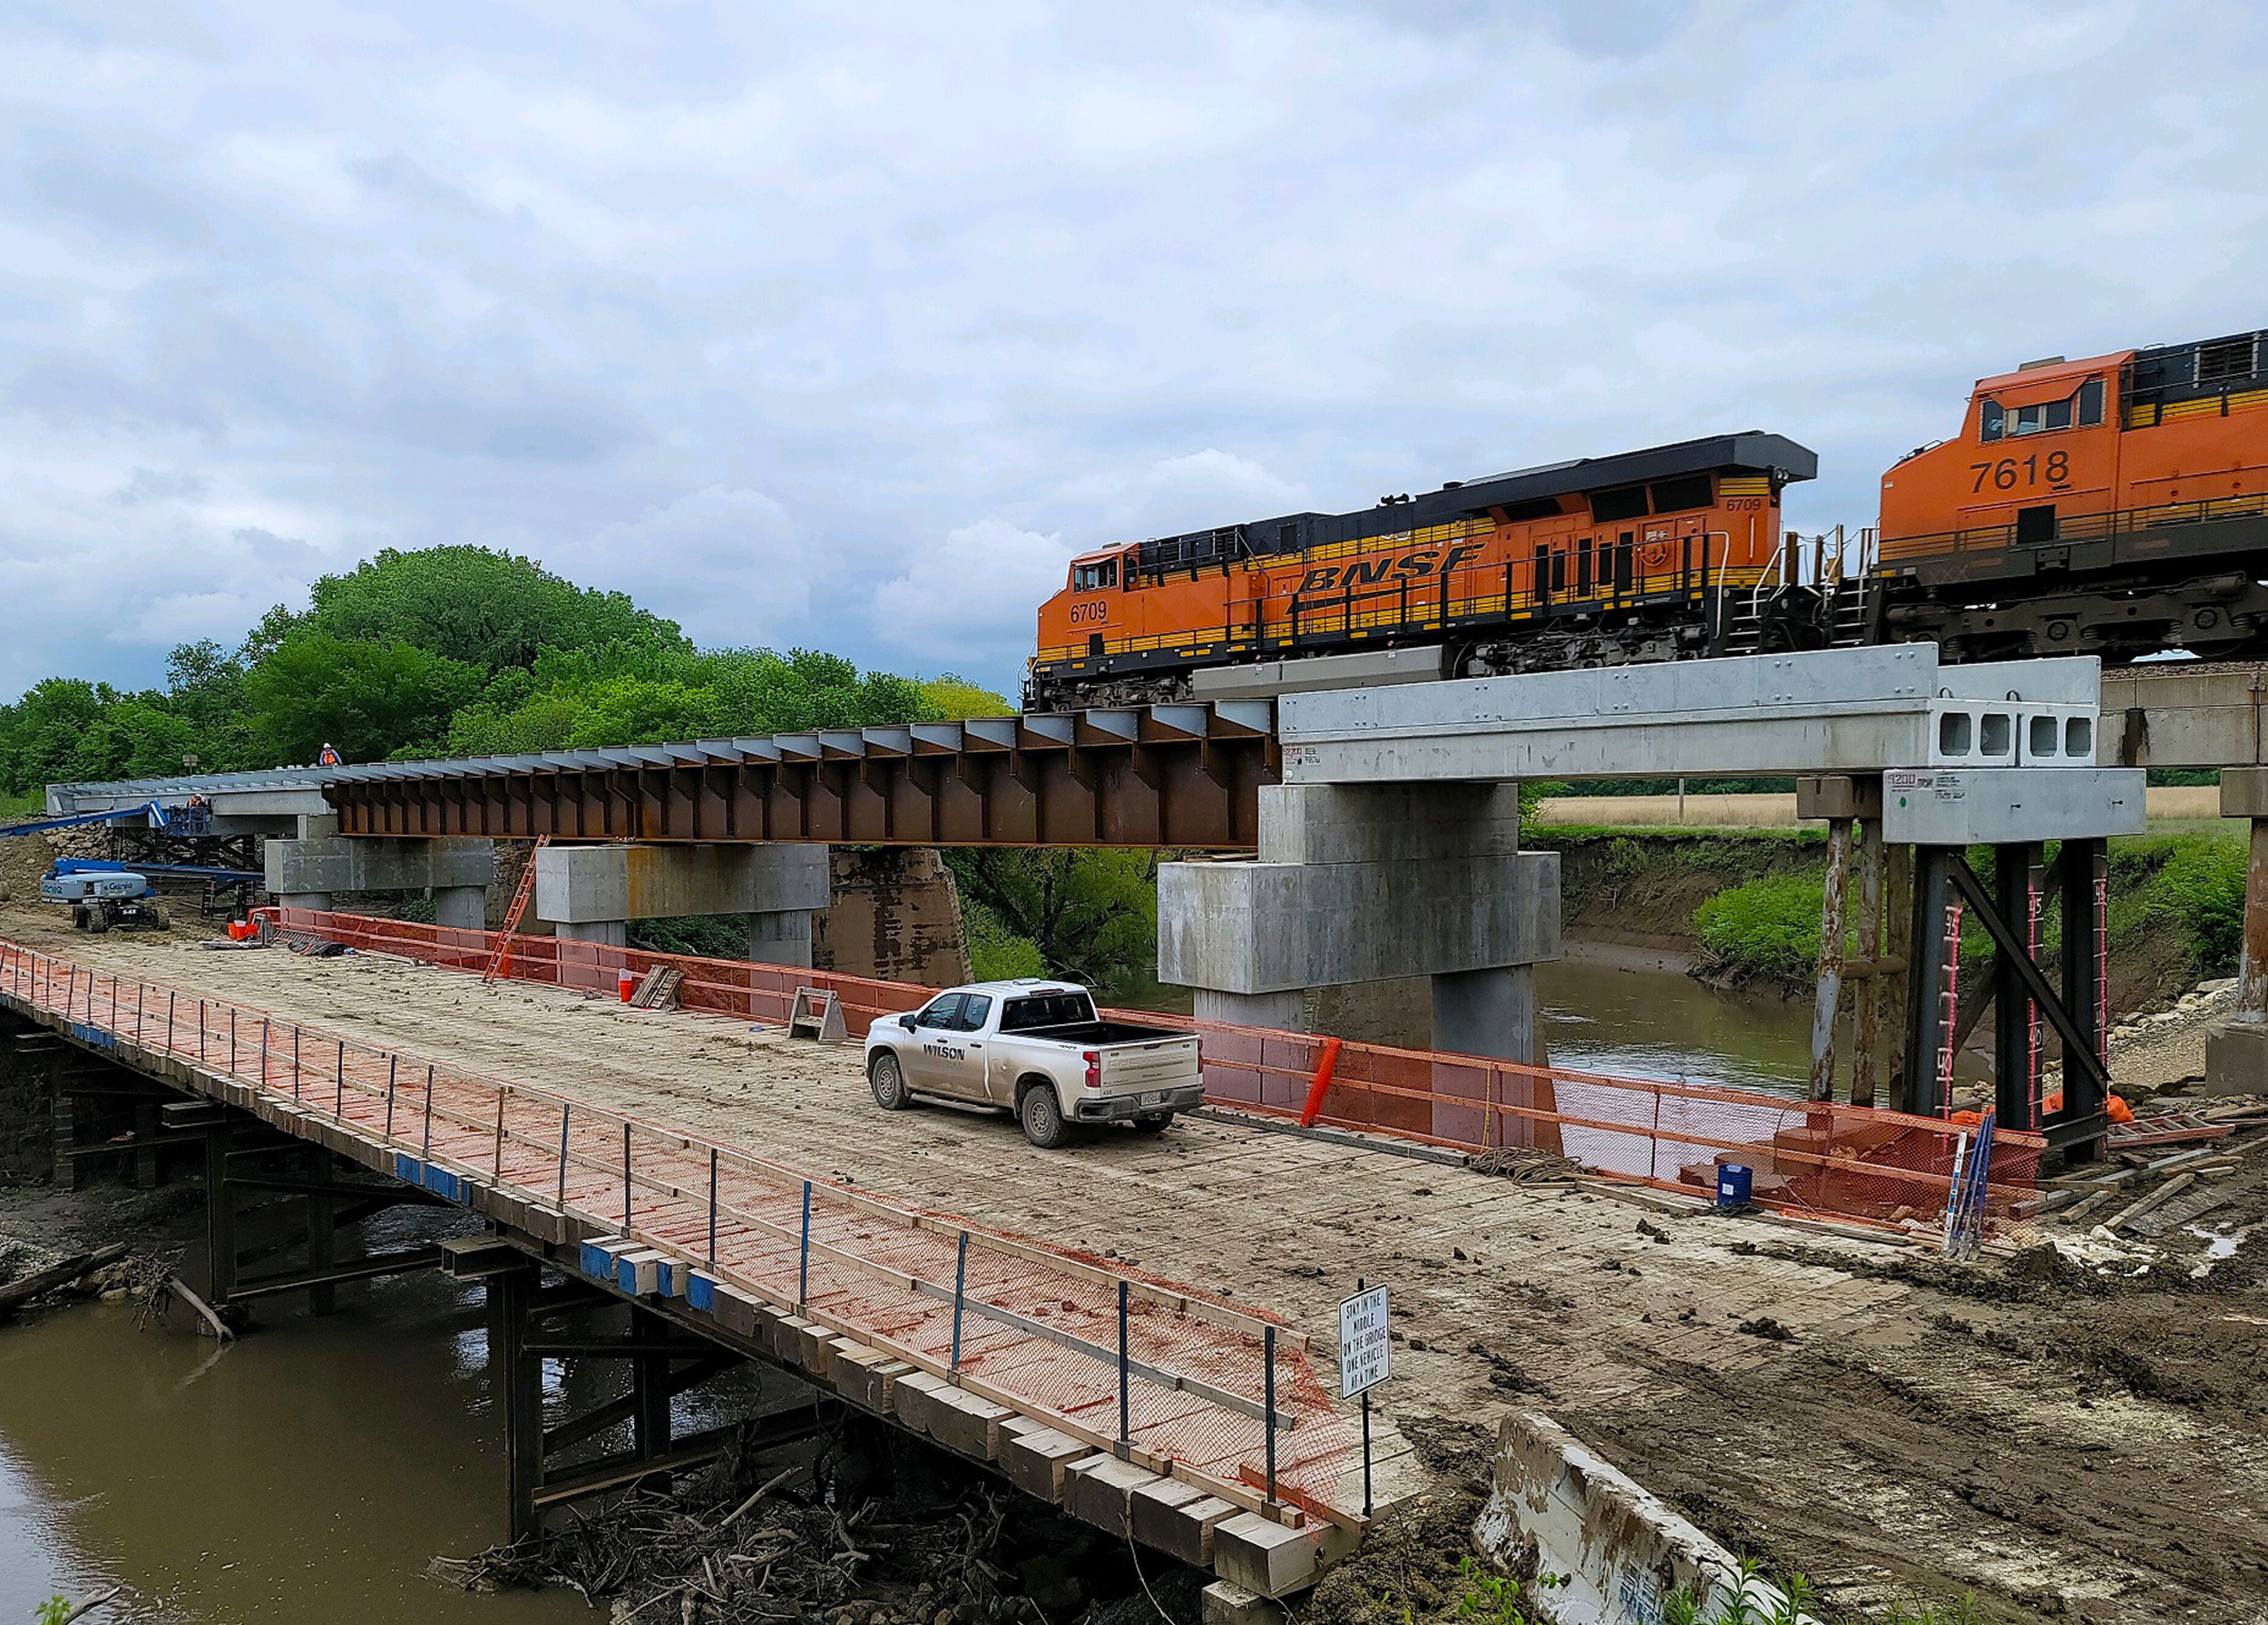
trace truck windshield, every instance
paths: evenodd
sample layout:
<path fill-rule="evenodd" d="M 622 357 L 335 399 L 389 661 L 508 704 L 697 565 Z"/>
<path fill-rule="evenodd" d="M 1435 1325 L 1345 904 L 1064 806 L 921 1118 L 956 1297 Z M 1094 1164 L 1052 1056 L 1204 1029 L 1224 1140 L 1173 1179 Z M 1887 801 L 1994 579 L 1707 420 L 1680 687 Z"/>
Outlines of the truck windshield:
<path fill-rule="evenodd" d="M 1084 993 L 1059 992 L 1012 999 L 1006 1005 L 1001 1021 L 1002 1032 L 1024 1031 L 1081 1023 L 1095 1019 L 1091 1002 Z"/>

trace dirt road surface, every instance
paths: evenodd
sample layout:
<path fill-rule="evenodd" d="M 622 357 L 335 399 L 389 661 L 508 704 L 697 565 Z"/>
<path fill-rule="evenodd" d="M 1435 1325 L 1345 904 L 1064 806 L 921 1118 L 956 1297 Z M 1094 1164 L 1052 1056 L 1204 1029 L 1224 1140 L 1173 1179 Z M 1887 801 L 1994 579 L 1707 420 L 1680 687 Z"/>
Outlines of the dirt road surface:
<path fill-rule="evenodd" d="M 1223 1121 L 1186 1120 L 1158 1139 L 1097 1131 L 1054 1154 L 1033 1151 L 1006 1119 L 936 1107 L 888 1115 L 871 1106 L 855 1047 L 820 1050 L 718 1018 L 632 1011 L 613 1003 L 366 955 L 316 962 L 282 952 L 200 952 L 188 933 L 89 938 L 39 910 L 0 907 L 0 935 L 33 947 L 267 1009 L 419 1056 L 535 1083 L 742 1144 L 807 1171 L 1104 1255 L 1285 1313 L 1328 1346 L 1336 1302 L 1363 1276 L 1396 1294 L 1396 1375 L 1378 1395 L 1432 1483 L 1467 1474 L 1506 1410 L 1545 1409 L 1728 1543 L 1811 1576 L 1838 1609 L 1974 1590 L 1996 1617 L 2249 1622 L 2268 1610 L 2268 1307 L 2256 1285 L 2268 1231 L 2195 1279 L 2207 1242 L 2183 1227 L 2102 1272 L 2039 1253 L 1963 1268 L 1921 1251 L 1569 1188 L 1537 1189 L 1465 1170 Z M 2268 1154 L 2215 1182 L 2227 1199 L 2196 1223 L 2231 1232 L 2268 1214 Z"/>

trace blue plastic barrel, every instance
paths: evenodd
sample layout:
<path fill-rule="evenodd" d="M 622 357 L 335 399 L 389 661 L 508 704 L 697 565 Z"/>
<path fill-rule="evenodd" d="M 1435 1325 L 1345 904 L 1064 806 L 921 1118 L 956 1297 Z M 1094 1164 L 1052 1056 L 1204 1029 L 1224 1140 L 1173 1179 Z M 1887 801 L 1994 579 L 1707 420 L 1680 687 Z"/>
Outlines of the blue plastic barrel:
<path fill-rule="evenodd" d="M 1753 1186 L 1753 1170 L 1747 1166 L 1736 1164 L 1719 1164 L 1717 1169 L 1716 1189 L 1716 1206 L 1723 1210 L 1735 1210 L 1750 1206 Z"/>

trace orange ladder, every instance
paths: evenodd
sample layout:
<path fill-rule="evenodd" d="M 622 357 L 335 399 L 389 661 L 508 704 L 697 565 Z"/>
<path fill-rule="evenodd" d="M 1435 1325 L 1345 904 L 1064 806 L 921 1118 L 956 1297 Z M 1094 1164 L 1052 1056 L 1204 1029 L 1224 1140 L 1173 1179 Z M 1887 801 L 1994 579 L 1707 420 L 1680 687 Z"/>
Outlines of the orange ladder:
<path fill-rule="evenodd" d="M 550 843 L 550 834 L 538 835 L 523 871 L 495 945 L 484 971 L 483 983 L 488 984 L 508 974 L 513 939 L 519 927 L 533 893 L 536 874 L 536 857 Z"/>

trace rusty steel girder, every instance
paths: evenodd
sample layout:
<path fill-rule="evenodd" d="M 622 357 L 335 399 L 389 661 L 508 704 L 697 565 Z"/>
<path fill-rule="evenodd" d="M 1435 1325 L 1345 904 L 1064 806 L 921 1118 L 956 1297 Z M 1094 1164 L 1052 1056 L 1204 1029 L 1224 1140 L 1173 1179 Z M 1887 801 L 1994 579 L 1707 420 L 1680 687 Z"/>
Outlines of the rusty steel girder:
<path fill-rule="evenodd" d="M 400 837 L 481 837 L 654 842 L 807 842 L 935 846 L 1088 846 L 1242 849 L 1256 845 L 1257 789 L 1281 778 L 1272 702 L 1220 701 L 841 729 L 675 744 L 339 768 L 322 786 L 345 835 Z"/>

